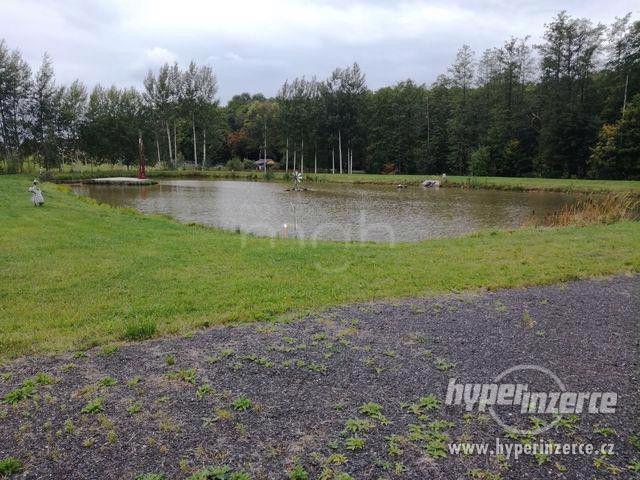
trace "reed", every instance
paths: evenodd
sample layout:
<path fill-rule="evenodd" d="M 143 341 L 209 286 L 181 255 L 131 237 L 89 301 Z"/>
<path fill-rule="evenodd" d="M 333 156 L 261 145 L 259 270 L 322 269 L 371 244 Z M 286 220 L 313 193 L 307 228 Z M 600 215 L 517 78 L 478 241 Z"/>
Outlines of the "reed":
<path fill-rule="evenodd" d="M 529 226 L 561 227 L 570 226 L 581 226 L 593 224 L 608 224 L 623 220 L 637 220 L 640 216 L 640 199 L 629 193 L 609 193 L 605 195 L 590 195 L 580 199 L 576 202 L 549 213 L 543 218 L 537 218 L 531 217 L 525 225 Z"/>

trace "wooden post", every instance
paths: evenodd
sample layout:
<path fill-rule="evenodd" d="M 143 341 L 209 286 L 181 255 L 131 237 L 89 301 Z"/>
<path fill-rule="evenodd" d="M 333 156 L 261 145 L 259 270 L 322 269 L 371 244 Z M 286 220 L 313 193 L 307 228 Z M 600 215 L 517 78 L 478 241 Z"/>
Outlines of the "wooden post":
<path fill-rule="evenodd" d="M 139 158 L 138 175 L 138 179 L 146 179 L 146 169 L 144 153 L 144 148 L 142 136 L 141 132 L 139 132 Z"/>

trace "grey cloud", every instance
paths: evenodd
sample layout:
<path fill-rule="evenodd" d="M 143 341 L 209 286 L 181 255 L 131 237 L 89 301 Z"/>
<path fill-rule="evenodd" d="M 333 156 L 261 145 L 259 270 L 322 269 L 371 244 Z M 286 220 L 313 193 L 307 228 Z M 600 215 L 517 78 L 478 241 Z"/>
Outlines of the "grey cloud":
<path fill-rule="evenodd" d="M 500 0 L 431 2 L 417 0 L 408 2 L 323 0 L 319 1 L 278 0 L 274 2 L 239 0 L 235 2 L 157 1 L 5 0 L 0 3 L 0 36 L 6 39 L 10 47 L 21 49 L 26 59 L 36 68 L 45 50 L 53 57 L 59 83 L 67 83 L 78 77 L 91 87 L 95 83 L 140 86 L 145 73 L 165 57 L 186 64 L 191 59 L 212 64 L 218 77 L 222 101 L 241 91 L 258 92 L 274 95 L 284 80 L 302 75 L 324 77 L 334 68 L 358 61 L 366 72 L 370 88 L 376 88 L 409 78 L 428 84 L 447 69 L 460 45 L 467 42 L 479 54 L 486 48 L 499 45 L 511 36 L 532 35 L 532 42 L 538 41 L 546 23 L 562 8 L 575 16 L 586 16 L 597 22 L 610 23 L 614 18 L 633 10 L 635 2 L 624 0 L 606 2 L 591 0 L 559 3 L 548 0 L 533 2 Z"/>

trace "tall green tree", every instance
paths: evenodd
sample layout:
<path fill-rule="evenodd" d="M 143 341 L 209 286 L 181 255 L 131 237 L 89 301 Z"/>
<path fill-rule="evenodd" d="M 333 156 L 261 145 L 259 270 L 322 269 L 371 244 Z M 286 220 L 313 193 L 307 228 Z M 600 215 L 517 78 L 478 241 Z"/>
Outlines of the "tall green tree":
<path fill-rule="evenodd" d="M 597 55 L 602 46 L 604 26 L 594 25 L 587 19 L 573 19 L 565 12 L 561 12 L 546 27 L 543 44 L 536 46 L 541 56 L 541 81 L 539 87 L 540 130 L 539 139 L 539 151 L 536 163 L 537 173 L 544 176 L 584 176 L 591 147 L 596 139 L 599 124 L 597 103 L 597 98 L 594 91 Z"/>

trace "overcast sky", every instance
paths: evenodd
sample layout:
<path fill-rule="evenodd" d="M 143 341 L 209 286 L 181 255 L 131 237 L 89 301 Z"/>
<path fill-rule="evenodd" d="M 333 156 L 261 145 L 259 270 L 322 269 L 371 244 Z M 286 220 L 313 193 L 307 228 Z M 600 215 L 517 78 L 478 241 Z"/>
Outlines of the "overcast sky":
<path fill-rule="evenodd" d="M 540 37 L 545 24 L 562 8 L 574 16 L 587 17 L 596 22 L 608 23 L 630 11 L 638 18 L 638 0 L 575 0 L 560 2 L 553 0 L 521 1 L 517 0 L 447 1 L 384 1 L 320 0 L 314 1 L 268 0 L 0 0 L 0 35 L 12 49 L 18 47 L 31 65 L 37 67 L 45 50 L 52 56 L 58 81 L 66 83 L 78 78 L 90 86 L 98 83 L 140 87 L 147 70 L 173 60 L 184 66 L 191 60 L 212 65 L 219 80 L 219 95 L 223 103 L 234 94 L 244 91 L 274 95 L 285 79 L 303 75 L 325 77 L 336 67 L 358 61 L 366 74 L 369 87 L 374 89 L 407 78 L 429 83 L 446 70 L 461 45 L 468 42 L 479 55 L 485 48 L 499 45 L 511 36 L 531 35 L 534 44 Z"/>

